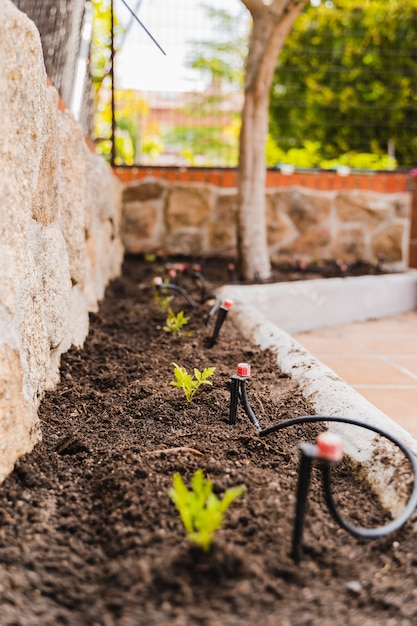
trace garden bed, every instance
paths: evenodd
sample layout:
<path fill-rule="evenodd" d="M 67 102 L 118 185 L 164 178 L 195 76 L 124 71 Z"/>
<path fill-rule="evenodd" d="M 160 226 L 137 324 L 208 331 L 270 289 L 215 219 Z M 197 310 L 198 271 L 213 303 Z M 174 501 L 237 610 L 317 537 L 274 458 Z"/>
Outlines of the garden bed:
<path fill-rule="evenodd" d="M 373 540 L 358 540 L 339 527 L 325 507 L 318 470 L 313 471 L 300 562 L 295 564 L 291 554 L 300 441 L 313 441 L 322 427 L 300 425 L 261 439 L 240 407 L 237 425 L 229 425 L 230 381 L 238 362 L 250 362 L 253 371 L 247 389 L 254 410 L 263 427 L 294 417 L 315 413 L 295 380 L 277 368 L 276 355 L 246 340 L 227 318 L 216 344 L 210 348 L 206 343 L 211 331 L 204 323 L 211 305 L 199 302 L 193 310 L 177 295 L 173 309 L 185 308 L 193 334 L 176 338 L 163 331 L 165 316 L 154 304 L 151 279 L 164 271 L 158 262 L 148 263 L 133 258 L 125 261 L 122 277 L 111 284 L 98 313 L 91 315 L 90 333 L 82 350 L 73 349 L 62 358 L 61 382 L 57 389 L 46 394 L 39 410 L 44 441 L 17 463 L 16 468 L 0 488 L 0 589 L 2 626 L 110 625 L 125 626 L 228 626 L 325 624 L 412 625 L 417 621 L 417 573 L 416 540 L 411 521 L 393 535 Z M 207 554 L 188 541 L 175 508 L 168 495 L 174 473 L 179 472 L 188 484 L 199 467 L 212 481 L 219 498 L 227 488 L 244 484 L 246 492 L 231 505 L 222 528 L 217 531 L 212 549 Z M 360 468 L 347 458 L 336 469 L 336 489 L 346 516 L 370 527 L 386 522 L 387 517 L 361 477 Z M 214 366 L 213 385 L 200 388 L 191 404 L 186 402 L 181 390 L 169 385 L 173 378 L 173 360 L 188 369 Z M 207 267 L 207 275 L 214 284 L 225 279 L 221 276 Z"/>

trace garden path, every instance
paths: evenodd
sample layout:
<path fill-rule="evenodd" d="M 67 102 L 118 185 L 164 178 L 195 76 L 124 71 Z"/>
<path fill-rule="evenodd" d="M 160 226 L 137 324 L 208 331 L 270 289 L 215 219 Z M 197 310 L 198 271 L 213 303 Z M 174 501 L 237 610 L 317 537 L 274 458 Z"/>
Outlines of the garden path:
<path fill-rule="evenodd" d="M 347 383 L 374 405 L 412 434 L 417 436 L 417 311 L 410 311 L 395 316 L 293 334 L 294 338 L 298 341 L 318 359 L 329 367 Z"/>

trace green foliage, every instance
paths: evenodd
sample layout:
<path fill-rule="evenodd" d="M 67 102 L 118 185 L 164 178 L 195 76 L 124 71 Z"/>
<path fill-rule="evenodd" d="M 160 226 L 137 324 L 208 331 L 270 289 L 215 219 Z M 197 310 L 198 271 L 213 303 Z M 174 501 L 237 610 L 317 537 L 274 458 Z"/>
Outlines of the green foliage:
<path fill-rule="evenodd" d="M 191 402 L 195 394 L 201 385 L 212 385 L 212 381 L 208 380 L 214 373 L 216 368 L 212 367 L 206 368 L 201 372 L 196 368 L 194 368 L 194 376 L 192 376 L 187 372 L 186 368 L 180 366 L 173 361 L 175 380 L 170 382 L 171 385 L 182 389 L 186 398 L 187 402 Z"/>
<path fill-rule="evenodd" d="M 90 58 L 90 70 L 92 78 L 94 103 L 95 107 L 93 135 L 97 146 L 97 152 L 109 159 L 111 151 L 111 101 L 110 97 L 111 83 L 110 73 L 111 65 L 111 0 L 92 0 L 93 11 L 92 36 Z M 117 17 L 114 15 L 114 31 L 115 49 L 117 49 L 117 42 L 122 32 L 122 28 L 118 22 Z"/>
<path fill-rule="evenodd" d="M 250 26 L 249 14 L 242 5 L 236 10 L 229 8 L 221 9 L 213 8 L 207 2 L 203 7 L 210 22 L 215 25 L 215 37 L 211 40 L 203 40 L 193 41 L 192 51 L 187 60 L 187 64 L 206 84 L 205 89 L 196 93 L 192 101 L 187 103 L 181 111 L 186 121 L 183 125 L 174 126 L 164 137 L 164 143 L 188 161 L 190 165 L 211 166 L 236 166 L 239 148 L 238 143 L 241 100 L 238 94 L 242 93 L 244 78 L 244 63 L 247 52 L 248 34 Z"/>
<path fill-rule="evenodd" d="M 234 132 L 234 114 L 231 115 L 226 126 L 222 126 L 222 115 L 221 110 L 209 113 L 213 121 L 210 127 L 198 125 L 198 116 L 195 125 L 175 126 L 168 130 L 164 135 L 164 143 L 167 149 L 180 152 L 182 156 L 188 160 L 190 165 L 200 165 L 210 166 L 213 162 L 220 166 L 233 166 L 237 163 L 238 149 L 238 132 Z M 191 117 L 197 110 L 201 116 L 204 107 L 201 102 L 196 104 L 184 112 Z"/>
<path fill-rule="evenodd" d="M 233 501 L 245 492 L 244 486 L 227 489 L 221 501 L 213 492 L 213 482 L 205 478 L 202 470 L 197 470 L 192 477 L 192 489 L 188 490 L 180 474 L 176 473 L 173 477 L 172 486 L 168 494 L 176 506 L 185 529 L 189 540 L 199 545 L 206 552 L 210 549 L 214 533 L 223 523 L 225 514 Z"/>
<path fill-rule="evenodd" d="M 382 154 L 377 147 L 374 153 L 358 153 L 350 151 L 333 159 L 324 159 L 321 153 L 321 146 L 320 142 L 305 141 L 301 148 L 291 148 L 287 151 L 281 150 L 269 135 L 267 143 L 267 152 L 266 159 L 268 167 L 274 167 L 281 164 L 289 164 L 297 168 L 311 168 L 336 169 L 340 166 L 345 166 L 358 169 L 379 170 L 391 170 L 396 168 L 397 164 L 396 160 L 386 154 Z"/>
<path fill-rule="evenodd" d="M 176 315 L 171 308 L 168 308 L 168 315 L 165 324 L 163 328 L 164 331 L 178 337 L 182 336 L 183 332 L 182 330 L 183 326 L 187 324 L 190 318 L 185 316 L 184 311 L 179 311 Z"/>
<path fill-rule="evenodd" d="M 208 19 L 216 26 L 216 41 L 203 40 L 193 41 L 192 53 L 188 60 L 189 66 L 208 76 L 214 92 L 222 93 L 225 88 L 239 90 L 243 87 L 244 73 L 244 64 L 247 51 L 248 36 L 250 25 L 248 14 L 243 7 L 239 8 L 237 14 L 230 10 L 215 8 L 205 3 L 204 8 Z"/>
<path fill-rule="evenodd" d="M 135 150 L 132 142 L 132 138 L 128 130 L 125 130 L 118 126 L 115 130 L 115 144 L 116 154 L 119 155 L 118 160 L 119 162 L 123 162 L 127 165 L 134 165 Z"/>
<path fill-rule="evenodd" d="M 394 147 L 399 166 L 410 166 L 417 162 L 417 61 L 415 42 L 417 38 L 417 0 L 371 0 L 335 0 L 308 6 L 298 17 L 279 57 L 271 92 L 270 129 L 273 138 L 286 155 L 290 149 L 303 150 L 299 158 L 304 157 L 305 139 L 319 144 L 319 162 L 345 159 L 366 163 L 362 166 L 367 168 L 371 153 L 376 155 L 379 167 L 383 155 Z M 386 167 L 392 167 L 392 158 Z"/>
<path fill-rule="evenodd" d="M 111 140 L 112 136 L 111 75 L 111 0 L 93 0 L 93 26 L 90 59 L 90 68 L 93 86 L 94 112 L 93 137 L 95 141 L 97 153 L 110 160 L 112 148 Z M 148 137 L 146 121 L 149 114 L 149 108 L 145 100 L 135 90 L 122 90 L 114 89 L 115 111 L 115 164 L 122 164 L 133 165 L 138 159 L 137 151 L 144 153 L 155 153 L 160 145 L 157 138 L 158 134 L 152 126 L 152 138 Z M 117 67 L 117 54 L 121 44 L 121 40 L 124 30 L 119 22 L 116 14 L 114 14 L 114 62 Z M 139 131 L 139 127 L 143 128 L 143 137 Z"/>

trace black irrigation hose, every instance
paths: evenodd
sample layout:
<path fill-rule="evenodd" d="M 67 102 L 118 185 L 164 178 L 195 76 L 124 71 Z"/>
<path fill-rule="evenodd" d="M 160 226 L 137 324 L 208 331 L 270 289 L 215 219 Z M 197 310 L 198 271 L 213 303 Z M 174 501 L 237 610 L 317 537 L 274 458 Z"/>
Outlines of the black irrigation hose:
<path fill-rule="evenodd" d="M 246 380 L 244 378 L 241 382 L 239 390 L 239 397 L 243 404 L 246 413 L 249 419 L 258 431 L 260 434 L 262 431 L 259 422 L 249 402 L 247 394 L 246 384 Z"/>
<path fill-rule="evenodd" d="M 396 531 L 403 526 L 416 509 L 417 503 L 417 460 L 412 451 L 399 440 L 389 433 L 375 426 L 356 420 L 344 417 L 326 416 L 304 416 L 293 418 L 259 431 L 259 436 L 263 437 L 288 427 L 299 424 L 322 422 L 334 422 L 343 423 L 364 428 L 372 431 L 386 438 L 399 448 L 407 458 L 410 463 L 414 476 L 413 489 L 407 504 L 401 514 L 394 520 L 383 526 L 369 529 L 351 524 L 344 519 L 338 512 L 331 488 L 331 467 L 328 463 L 323 465 L 323 480 L 326 502 L 331 513 L 340 526 L 353 535 L 362 538 L 374 538 L 381 537 Z M 247 414 L 252 423 L 252 418 Z"/>
<path fill-rule="evenodd" d="M 160 293 L 161 292 L 166 289 L 177 291 L 179 293 L 183 296 L 191 307 L 196 307 L 197 305 L 195 301 L 192 298 L 188 293 L 186 293 L 188 292 L 178 285 L 174 283 L 162 283 L 164 284 L 156 285 L 156 287 Z"/>
<path fill-rule="evenodd" d="M 235 424 L 237 417 L 237 407 L 238 399 L 242 402 L 246 415 L 258 431 L 259 436 L 263 437 L 289 427 L 300 424 L 323 422 L 343 423 L 367 429 L 389 440 L 402 451 L 410 463 L 414 478 L 412 491 L 407 504 L 401 514 L 394 520 L 383 526 L 370 529 L 351 524 L 339 514 L 331 488 L 331 464 L 323 464 L 322 468 L 325 497 L 330 512 L 341 527 L 356 537 L 367 538 L 375 538 L 384 536 L 397 530 L 403 526 L 416 509 L 417 503 L 417 459 L 411 450 L 397 438 L 380 428 L 354 419 L 336 416 L 303 416 L 289 419 L 262 430 L 248 399 L 246 385 L 247 376 L 242 377 L 234 375 L 232 379 L 230 416 L 229 423 Z"/>

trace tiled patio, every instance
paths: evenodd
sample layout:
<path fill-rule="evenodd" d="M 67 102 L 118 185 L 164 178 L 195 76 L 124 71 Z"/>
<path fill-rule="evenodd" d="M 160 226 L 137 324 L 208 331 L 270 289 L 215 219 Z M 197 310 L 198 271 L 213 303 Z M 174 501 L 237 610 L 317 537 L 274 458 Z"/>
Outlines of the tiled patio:
<path fill-rule="evenodd" d="M 294 338 L 298 341 L 317 358 L 330 368 L 374 405 L 412 434 L 417 436 L 417 310 L 391 317 L 335 327 L 294 334 Z"/>

